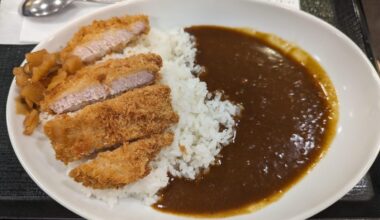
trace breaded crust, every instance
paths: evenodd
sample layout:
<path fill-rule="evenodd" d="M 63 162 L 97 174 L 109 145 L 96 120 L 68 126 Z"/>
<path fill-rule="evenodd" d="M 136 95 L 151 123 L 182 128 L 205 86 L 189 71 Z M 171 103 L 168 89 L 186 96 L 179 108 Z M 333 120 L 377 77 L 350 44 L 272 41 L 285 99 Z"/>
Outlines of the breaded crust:
<path fill-rule="evenodd" d="M 77 46 L 82 45 L 90 41 L 100 38 L 102 34 L 108 31 L 113 30 L 124 29 L 128 30 L 132 28 L 131 25 L 137 22 L 142 22 L 147 26 L 141 34 L 146 34 L 150 31 L 149 20 L 147 16 L 143 15 L 132 15 L 134 16 L 113 17 L 107 20 L 96 20 L 92 22 L 92 24 L 82 27 L 79 31 L 75 33 L 74 37 L 69 41 L 66 47 L 62 49 L 60 55 L 62 60 L 64 60 L 71 56 L 71 53 Z M 125 45 L 121 45 L 120 50 Z"/>
<path fill-rule="evenodd" d="M 50 112 L 50 106 L 55 102 L 70 94 L 78 93 L 92 86 L 96 86 L 102 84 L 111 87 L 111 83 L 121 77 L 123 77 L 142 71 L 146 71 L 152 73 L 156 79 L 160 78 L 158 72 L 162 66 L 162 60 L 160 56 L 152 53 L 148 53 L 146 54 L 140 54 L 121 59 L 112 59 L 99 63 L 87 66 L 79 70 L 76 74 L 71 76 L 63 82 L 52 89 L 45 92 L 44 99 L 41 103 L 41 107 L 42 111 Z"/>
<path fill-rule="evenodd" d="M 87 187 L 91 187 L 96 189 L 117 188 L 141 179 L 150 173 L 149 163 L 157 154 L 162 148 L 171 144 L 173 140 L 173 133 L 165 133 L 163 134 L 153 135 L 148 138 L 125 144 L 116 150 L 99 153 L 96 158 L 88 162 L 82 164 L 72 170 L 69 174 L 75 181 L 80 182 Z"/>
<path fill-rule="evenodd" d="M 49 137 L 56 153 L 56 158 L 66 163 L 76 160 L 81 159 L 86 156 L 97 150 L 117 144 L 123 143 L 155 134 L 161 133 L 173 124 L 178 122 L 178 116 L 173 110 L 171 105 L 170 88 L 163 85 L 152 85 L 125 93 L 115 98 L 87 106 L 72 116 L 66 115 L 60 115 L 46 123 L 44 127 L 45 134 Z"/>

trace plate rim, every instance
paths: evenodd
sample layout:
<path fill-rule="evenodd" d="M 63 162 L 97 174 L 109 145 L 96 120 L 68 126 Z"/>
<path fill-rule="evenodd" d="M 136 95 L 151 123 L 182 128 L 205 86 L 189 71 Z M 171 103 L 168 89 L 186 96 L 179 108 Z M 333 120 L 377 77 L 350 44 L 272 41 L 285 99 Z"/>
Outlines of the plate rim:
<path fill-rule="evenodd" d="M 13 98 L 11 96 L 17 88 L 15 84 L 15 79 L 13 79 L 8 93 L 6 104 L 6 121 L 9 138 L 18 160 L 24 169 L 35 183 L 48 195 L 67 209 L 80 216 L 91 219 L 99 219 L 99 217 L 91 215 L 91 213 L 73 205 L 66 200 L 61 198 L 58 196 L 35 177 L 33 173 L 22 158 L 18 147 L 14 147 L 16 142 L 16 138 L 13 132 L 15 126 L 10 122 L 11 114 L 13 113 L 10 108 L 9 100 Z M 269 7 L 273 7 L 289 11 L 299 17 L 310 21 L 321 26 L 334 34 L 362 58 L 371 71 L 371 75 L 380 89 L 380 77 L 372 64 L 362 50 L 351 39 L 338 29 L 325 21 L 300 9 L 296 9 L 277 5 L 272 3 L 258 0 L 238 0 L 244 2 L 250 2 L 254 4 L 261 4 Z M 378 156 L 380 149 L 380 134 L 377 137 L 377 146 L 371 150 L 372 156 L 365 164 L 348 183 L 338 191 L 336 192 L 322 203 L 320 203 L 312 208 L 302 212 L 294 216 L 293 219 L 304 219 L 312 216 L 327 208 L 342 197 L 357 184 L 360 180 L 368 171 Z M 84 20 L 89 19 L 107 11 L 111 11 L 116 8 L 123 6 L 128 8 L 128 4 L 142 2 L 147 2 L 150 0 L 126 0 L 121 2 L 98 9 L 95 11 L 88 14 L 82 15 L 75 19 L 69 22 L 59 29 L 37 44 L 32 50 L 33 51 L 40 49 L 44 44 L 54 38 L 58 35 L 76 24 Z M 178 218 L 190 218 L 187 216 L 179 215 Z M 231 216 L 232 218 L 238 216 Z M 26 61 L 24 60 L 22 64 Z"/>

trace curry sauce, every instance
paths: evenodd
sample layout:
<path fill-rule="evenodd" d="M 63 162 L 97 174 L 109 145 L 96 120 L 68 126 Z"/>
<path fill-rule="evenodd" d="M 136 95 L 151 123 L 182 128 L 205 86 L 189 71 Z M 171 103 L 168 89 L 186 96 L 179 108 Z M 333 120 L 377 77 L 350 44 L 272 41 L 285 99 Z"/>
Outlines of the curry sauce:
<path fill-rule="evenodd" d="M 223 148 L 219 159 L 220 165 L 213 165 L 207 173 L 201 175 L 194 181 L 172 177 L 170 184 L 160 192 L 161 199 L 153 206 L 157 209 L 167 212 L 197 216 L 215 217 L 232 215 L 256 209 L 276 199 L 301 178 L 322 157 L 334 135 L 338 115 L 337 110 L 337 100 L 334 88 L 327 75 L 315 60 L 304 51 L 272 35 L 239 29 L 211 26 L 194 26 L 185 30 L 195 37 L 197 50 L 196 62 L 206 70 L 199 77 L 206 82 L 209 91 L 223 91 L 224 98 L 243 106 L 241 116 L 236 119 L 236 136 L 233 142 Z"/>

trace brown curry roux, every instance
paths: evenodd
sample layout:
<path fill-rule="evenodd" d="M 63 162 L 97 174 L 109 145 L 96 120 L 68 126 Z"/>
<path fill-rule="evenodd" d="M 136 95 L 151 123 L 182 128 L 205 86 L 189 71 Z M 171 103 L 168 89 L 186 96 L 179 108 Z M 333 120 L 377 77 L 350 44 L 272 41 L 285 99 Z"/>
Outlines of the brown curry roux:
<path fill-rule="evenodd" d="M 337 116 L 337 99 L 331 83 L 321 67 L 308 55 L 300 49 L 287 47 L 286 42 L 267 34 L 223 27 L 209 26 L 194 26 L 185 30 L 195 37 L 198 51 L 195 62 L 206 68 L 199 78 L 207 83 L 209 91 L 223 90 L 226 99 L 241 104 L 244 108 L 241 115 L 237 120 L 235 141 L 224 148 L 221 153 L 221 165 L 212 166 L 208 173 L 202 175 L 195 181 L 173 178 L 169 185 L 161 191 L 161 200 L 153 207 L 166 212 L 199 216 L 226 216 L 248 211 L 274 200 L 296 182 L 320 159 L 334 135 Z"/>

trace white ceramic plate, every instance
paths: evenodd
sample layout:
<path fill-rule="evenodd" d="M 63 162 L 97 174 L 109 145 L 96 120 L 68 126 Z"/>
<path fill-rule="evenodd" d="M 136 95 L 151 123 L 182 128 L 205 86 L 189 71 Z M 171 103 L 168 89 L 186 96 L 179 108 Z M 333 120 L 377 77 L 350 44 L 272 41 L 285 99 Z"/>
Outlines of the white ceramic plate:
<path fill-rule="evenodd" d="M 144 13 L 150 16 L 152 26 L 164 29 L 182 27 L 199 24 L 211 24 L 231 26 L 250 27 L 262 31 L 276 34 L 289 41 L 297 44 L 310 53 L 325 69 L 335 86 L 340 104 L 340 117 L 337 134 L 327 154 L 310 173 L 288 191 L 281 199 L 254 213 L 232 217 L 232 219 L 302 219 L 312 216 L 335 202 L 352 188 L 368 170 L 376 157 L 380 146 L 380 85 L 378 76 L 365 56 L 356 45 L 340 32 L 326 23 L 304 12 L 285 9 L 271 5 L 247 0 L 153 0 L 132 0 L 108 7 L 83 17 L 68 25 L 37 46 L 35 50 L 43 48 L 53 51 L 60 49 L 79 27 L 89 23 L 95 19 L 103 19 L 127 14 Z M 20 162 L 31 177 L 47 194 L 72 211 L 88 219 L 178 219 L 178 216 L 161 213 L 134 200 L 125 199 L 112 208 L 100 201 L 87 198 L 65 174 L 65 168 L 62 163 L 56 160 L 51 146 L 40 130 L 30 137 L 24 136 L 22 124 L 23 117 L 15 114 L 15 99 L 18 91 L 13 81 L 9 94 L 7 106 L 7 123 L 11 142 Z"/>

